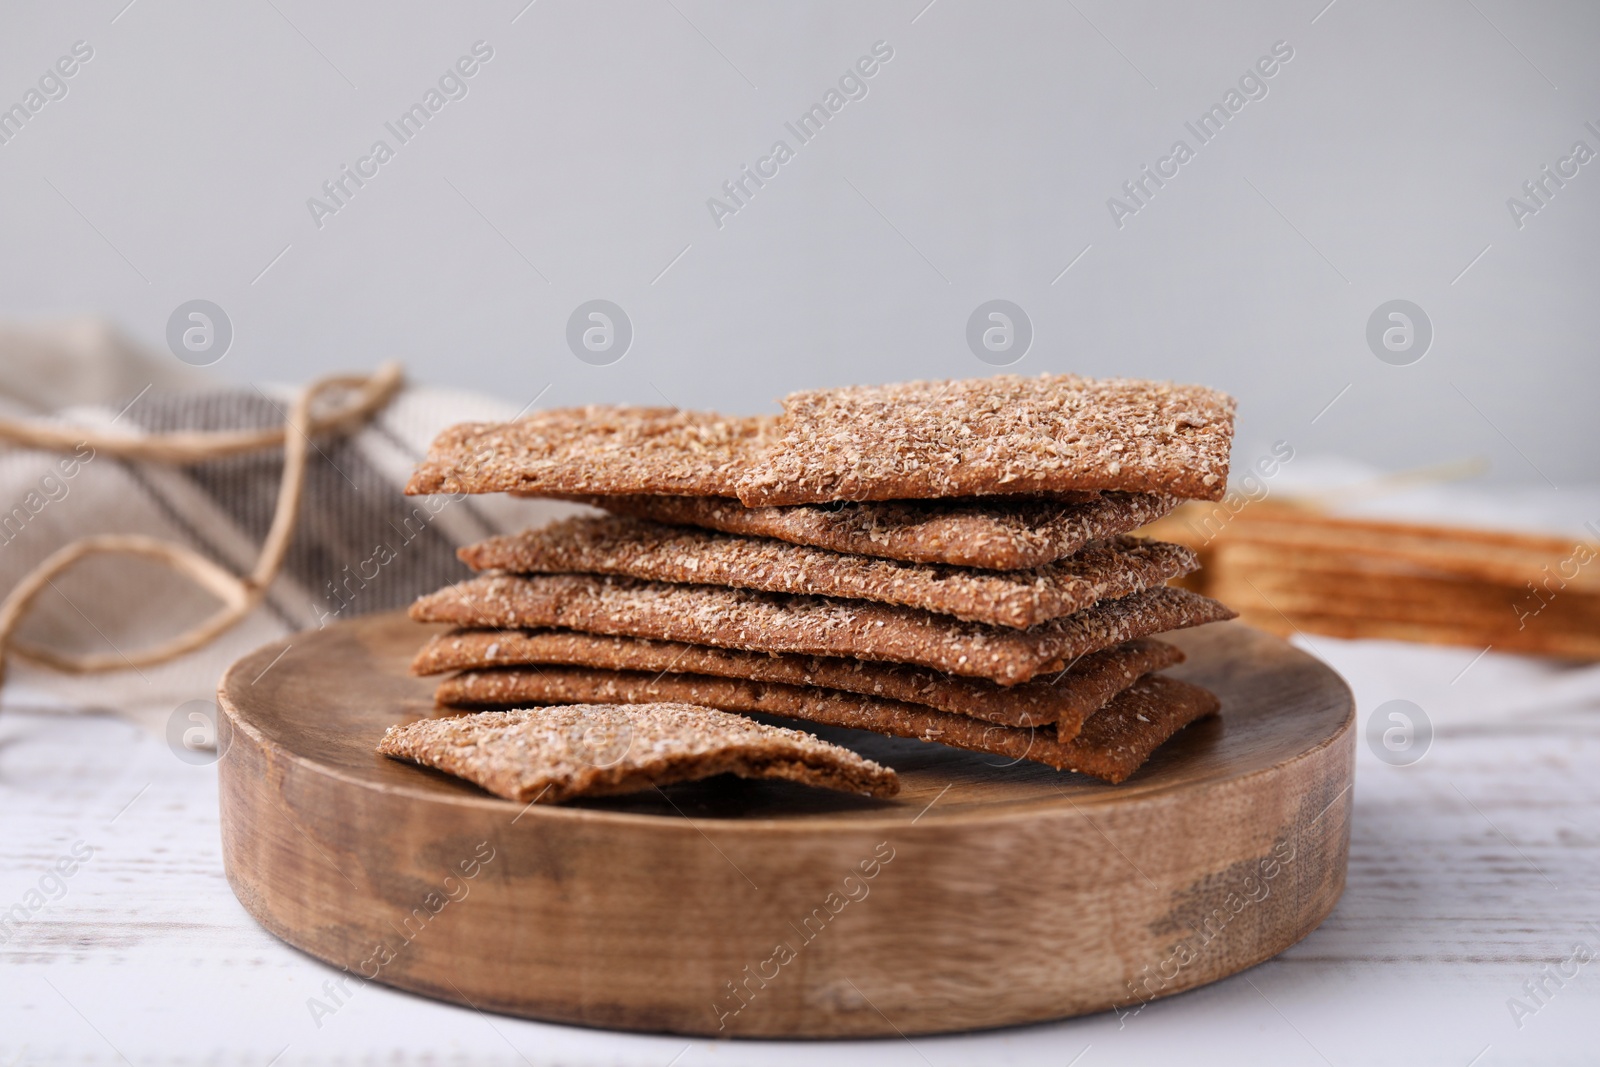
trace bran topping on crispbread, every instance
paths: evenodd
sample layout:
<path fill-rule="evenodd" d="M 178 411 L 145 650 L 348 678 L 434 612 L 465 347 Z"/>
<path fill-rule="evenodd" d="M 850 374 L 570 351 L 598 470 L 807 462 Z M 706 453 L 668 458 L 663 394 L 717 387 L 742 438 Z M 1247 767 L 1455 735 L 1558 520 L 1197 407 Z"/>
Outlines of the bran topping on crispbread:
<path fill-rule="evenodd" d="M 432 767 L 466 779 L 499 796 L 525 803 L 549 803 L 581 796 L 604 796 L 727 773 L 753 778 L 779 778 L 832 789 L 875 796 L 891 796 L 899 790 L 894 771 L 801 731 L 771 726 L 719 710 L 675 702 L 629 702 L 625 704 L 588 703 L 421 720 L 389 729 L 378 746 L 379 753 Z"/>
<path fill-rule="evenodd" d="M 1026 571 L 993 571 L 861 557 L 765 538 L 754 538 L 662 524 L 623 516 L 567 518 L 520 534 L 499 536 L 459 549 L 458 556 L 474 570 L 520 573 L 596 573 L 667 582 L 703 584 L 784 593 L 855 599 L 905 606 L 987 624 L 1023 628 L 1086 609 L 1102 599 L 1116 599 L 1156 586 L 1199 568 L 1195 554 L 1184 546 L 1123 536 L 1092 543 L 1066 559 Z"/>
<path fill-rule="evenodd" d="M 1230 396 L 1204 387 L 1128 379 L 1095 379 L 1049 374 L 1031 378 L 1007 375 L 976 379 L 919 382 L 799 392 L 787 396 L 776 432 L 736 488 L 747 507 L 847 500 L 890 500 L 1072 490 L 1112 490 L 1169 494 L 1187 498 L 1220 499 L 1226 488 L 1235 404 Z"/>
<path fill-rule="evenodd" d="M 761 442 L 772 423 L 771 417 L 739 418 L 667 408 L 594 406 L 540 411 L 510 423 L 466 423 L 449 428 L 435 439 L 424 462 L 417 467 L 406 489 L 408 494 L 509 492 L 577 494 L 632 493 L 667 493 L 732 496 L 737 477 L 750 466 L 746 453 Z"/>
<path fill-rule="evenodd" d="M 410 608 L 413 619 L 474 628 L 551 627 L 759 651 L 850 657 L 913 664 L 1010 686 L 1064 667 L 1076 658 L 1135 638 L 1232 617 L 1234 613 L 1214 600 L 1172 586 L 1151 589 L 1023 630 L 979 624 L 892 605 L 590 575 L 495 575 L 471 579 L 418 599 Z"/>
<path fill-rule="evenodd" d="M 1122 534 L 1164 516 L 1179 504 L 1179 498 L 1165 494 L 1081 493 L 1083 499 L 1065 500 L 1023 496 L 1001 496 L 911 501 L 875 501 L 748 508 L 736 500 L 708 497 L 637 494 L 573 498 L 613 512 L 666 523 L 702 527 L 728 533 L 765 537 L 864 556 L 1000 570 L 1024 569 L 1045 565 L 1075 553 L 1091 541 Z"/>
<path fill-rule="evenodd" d="M 1083 656 L 1062 672 L 1007 688 L 982 679 L 963 678 L 919 667 L 846 658 L 763 653 L 629 637 L 596 635 L 560 630 L 459 630 L 436 636 L 416 655 L 412 671 L 424 675 L 479 668 L 558 665 L 617 670 L 700 674 L 803 686 L 817 686 L 917 704 L 1005 725 L 1030 726 L 1053 724 L 1070 734 L 1079 722 L 1140 676 L 1182 662 L 1184 653 L 1172 645 L 1146 637 Z"/>
<path fill-rule="evenodd" d="M 1159 675 L 1142 677 L 1086 720 L 1073 738 L 1062 740 L 1053 727 L 1021 728 L 998 725 L 902 702 L 830 690 L 697 675 L 609 671 L 581 668 L 551 668 L 535 671 L 511 668 L 464 672 L 440 684 L 440 702 L 463 707 L 523 702 L 585 700 L 620 703 L 677 700 L 733 711 L 770 714 L 933 742 L 1074 770 L 1117 784 L 1142 765 L 1154 749 L 1191 721 L 1217 711 L 1218 703 L 1214 695 L 1193 685 Z"/>

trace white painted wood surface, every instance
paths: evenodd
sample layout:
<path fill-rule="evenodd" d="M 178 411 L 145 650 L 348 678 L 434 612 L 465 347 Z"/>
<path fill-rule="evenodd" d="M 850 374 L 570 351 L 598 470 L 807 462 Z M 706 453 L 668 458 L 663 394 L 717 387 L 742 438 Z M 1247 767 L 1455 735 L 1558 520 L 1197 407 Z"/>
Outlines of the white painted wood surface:
<path fill-rule="evenodd" d="M 486 1016 L 373 986 L 362 987 L 319 1026 L 307 1004 L 339 973 L 285 946 L 258 928 L 234 899 L 221 873 L 214 770 L 182 764 L 165 744 L 112 717 L 47 715 L 8 710 L 0 718 L 0 910 L 57 895 L 0 936 L 0 1066 L 40 1063 L 390 1063 L 726 1065 L 872 1062 L 879 1065 L 1209 1063 L 1466 1065 L 1600 1062 L 1600 961 L 1532 999 L 1523 987 L 1570 958 L 1577 943 L 1600 947 L 1600 671 L 1470 652 L 1312 638 L 1311 648 L 1344 672 L 1356 690 L 1363 721 L 1387 699 L 1411 699 L 1426 710 L 1437 732 L 1429 752 L 1412 767 L 1389 767 L 1361 744 L 1349 882 L 1344 898 L 1324 927 L 1279 958 L 1225 982 L 1152 1005 L 1127 1020 L 1106 1015 L 1023 1029 L 943 1038 L 817 1044 L 698 1041 L 606 1033 Z M 95 853 L 59 885 L 47 874 L 81 840 Z M 1515 996 L 1536 1010 L 1516 1022 L 1507 1002 Z"/>

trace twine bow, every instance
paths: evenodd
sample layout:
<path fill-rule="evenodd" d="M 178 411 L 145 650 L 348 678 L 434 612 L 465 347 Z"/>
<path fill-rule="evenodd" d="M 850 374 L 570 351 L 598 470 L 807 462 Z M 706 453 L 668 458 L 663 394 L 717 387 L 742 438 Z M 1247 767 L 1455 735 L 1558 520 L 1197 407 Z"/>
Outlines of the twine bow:
<path fill-rule="evenodd" d="M 7 663 L 12 656 L 68 673 L 85 674 L 164 663 L 204 646 L 253 611 L 282 567 L 297 521 L 312 436 L 324 433 L 349 431 L 364 424 L 388 403 L 403 382 L 401 365 L 388 362 L 369 375 L 329 376 L 311 384 L 294 400 L 283 427 L 262 430 L 206 432 L 189 431 L 134 437 L 0 420 L 0 441 L 38 450 L 71 452 L 84 443 L 119 458 L 186 465 L 281 446 L 285 458 L 273 518 L 255 565 L 249 574 L 241 578 L 185 545 L 142 535 L 104 534 L 77 539 L 57 550 L 36 566 L 0 602 L 0 685 L 4 682 Z M 161 562 L 217 597 L 223 604 L 215 613 L 186 631 L 146 649 L 126 654 L 73 655 L 14 638 L 36 597 L 54 584 L 54 579 L 86 557 L 105 554 L 138 556 Z M 342 402 L 324 413 L 315 410 L 318 399 L 332 390 L 350 390 Z"/>

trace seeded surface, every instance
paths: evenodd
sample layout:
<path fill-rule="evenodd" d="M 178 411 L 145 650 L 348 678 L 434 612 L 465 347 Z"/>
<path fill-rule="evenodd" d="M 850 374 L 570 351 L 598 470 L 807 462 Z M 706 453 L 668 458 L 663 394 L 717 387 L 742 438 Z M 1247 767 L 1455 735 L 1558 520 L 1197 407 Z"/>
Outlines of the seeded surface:
<path fill-rule="evenodd" d="M 708 584 L 763 591 L 860 599 L 906 606 L 987 624 L 1023 628 L 1089 608 L 1101 599 L 1124 597 L 1198 569 L 1193 551 L 1174 544 L 1123 537 L 1092 543 L 1070 558 L 1027 571 L 1000 572 L 860 557 L 766 538 L 743 537 L 616 516 L 594 518 L 570 518 L 515 535 L 495 537 L 459 550 L 459 557 L 476 571 L 499 570 L 521 573 L 602 573 L 666 582 Z"/>
<path fill-rule="evenodd" d="M 494 575 L 475 578 L 418 599 L 410 608 L 413 619 L 472 628 L 559 628 L 765 652 L 851 657 L 916 665 L 1011 686 L 1065 666 L 1076 658 L 1139 637 L 1233 617 L 1234 613 L 1216 601 L 1182 589 L 1161 586 L 1023 630 L 967 622 L 914 609 L 876 603 L 586 575 Z"/>
<path fill-rule="evenodd" d="M 561 665 L 632 671 L 690 673 L 803 686 L 818 686 L 906 702 L 1012 726 L 1067 724 L 1080 721 L 1142 675 L 1183 661 L 1183 653 L 1172 645 L 1144 638 L 1082 657 L 1063 672 L 1007 688 L 985 680 L 961 678 L 918 667 L 841 658 L 759 653 L 636 638 L 594 635 L 568 631 L 460 630 L 435 637 L 417 656 L 412 670 L 423 675 L 465 669 L 520 666 Z M 1059 729 L 1069 734 L 1074 727 L 1063 725 Z"/>
<path fill-rule="evenodd" d="M 856 387 L 795 393 L 786 398 L 777 431 L 737 486 L 737 495 L 747 507 L 849 500 L 887 500 L 1074 490 L 1116 490 L 1218 500 L 1225 492 L 1235 404 L 1230 396 L 1203 387 L 1124 379 L 1093 380 L 1070 375 L 998 376 L 988 378 Z"/>
<path fill-rule="evenodd" d="M 592 406 L 536 412 L 512 423 L 464 423 L 448 429 L 434 440 L 426 460 L 416 468 L 406 490 L 408 494 L 516 492 L 573 494 L 662 493 L 733 496 L 736 476 L 749 465 L 743 458 L 771 424 L 771 418 L 729 418 L 712 413 L 684 412 L 669 408 Z"/>
<path fill-rule="evenodd" d="M 1062 739 L 1053 727 L 1021 728 L 991 724 L 913 704 L 819 688 L 809 688 L 689 674 L 660 674 L 569 668 L 530 670 L 506 668 L 465 672 L 442 683 L 437 698 L 446 705 L 477 706 L 549 701 L 590 700 L 620 703 L 678 700 L 734 711 L 764 713 L 924 740 L 1077 771 L 1118 784 L 1132 774 L 1162 742 L 1193 720 L 1217 711 L 1217 698 L 1204 689 L 1156 674 L 1140 679 L 1083 722 L 1072 737 Z"/>
<path fill-rule="evenodd" d="M 1001 570 L 1036 568 L 1073 554 L 1089 542 L 1127 532 L 1166 515 L 1180 502 L 1176 497 L 1160 494 L 1086 493 L 1078 500 L 996 496 L 942 500 L 841 502 L 830 504 L 748 508 L 737 501 L 714 497 L 651 495 L 577 496 L 578 502 L 645 519 L 779 540 L 865 556 Z"/>
<path fill-rule="evenodd" d="M 604 796 L 728 773 L 750 778 L 779 778 L 842 791 L 877 796 L 893 796 L 899 789 L 894 771 L 806 733 L 772 726 L 710 708 L 670 702 L 629 702 L 622 704 L 586 704 L 495 712 L 419 721 L 389 729 L 377 747 L 381 754 L 422 764 L 472 781 L 490 792 L 514 801 L 550 803 L 580 796 Z"/>

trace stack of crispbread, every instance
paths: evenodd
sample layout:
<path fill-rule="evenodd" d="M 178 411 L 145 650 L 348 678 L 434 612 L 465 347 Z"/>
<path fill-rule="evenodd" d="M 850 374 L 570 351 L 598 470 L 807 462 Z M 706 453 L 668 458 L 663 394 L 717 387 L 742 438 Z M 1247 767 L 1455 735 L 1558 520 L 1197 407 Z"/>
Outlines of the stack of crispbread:
<path fill-rule="evenodd" d="M 669 702 L 851 727 L 1034 761 L 1120 783 L 1177 729 L 1218 709 L 1212 693 L 1157 672 L 1184 657 L 1154 634 L 1232 617 L 1217 601 L 1165 584 L 1198 566 L 1188 548 L 1127 535 L 1188 498 L 1217 499 L 1225 488 L 1233 417 L 1232 398 L 1194 386 L 1045 375 L 851 388 L 793 394 L 778 418 L 734 418 L 669 409 L 598 407 L 543 412 L 508 424 L 462 424 L 441 435 L 409 484 L 411 494 L 513 492 L 582 501 L 606 512 L 468 546 L 459 555 L 481 575 L 418 600 L 412 617 L 457 628 L 428 642 L 413 665 L 419 674 L 449 674 L 437 689 L 439 703 L 462 708 Z"/>

